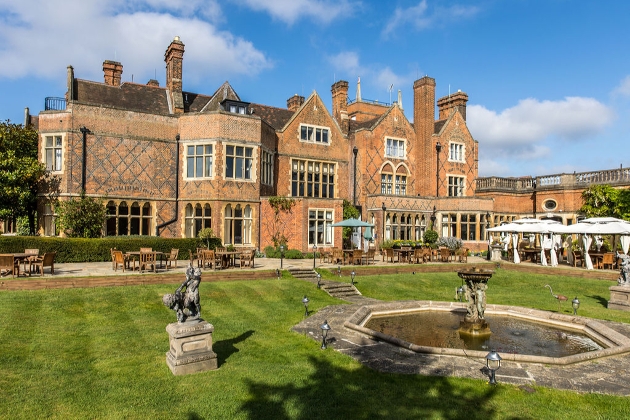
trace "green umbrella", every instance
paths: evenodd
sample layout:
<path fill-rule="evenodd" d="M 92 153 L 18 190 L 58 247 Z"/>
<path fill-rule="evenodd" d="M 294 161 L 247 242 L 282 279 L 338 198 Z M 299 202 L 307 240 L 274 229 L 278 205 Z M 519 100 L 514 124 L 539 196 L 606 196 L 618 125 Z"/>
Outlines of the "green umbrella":
<path fill-rule="evenodd" d="M 336 227 L 372 227 L 373 225 L 369 223 L 358 220 L 359 219 L 349 218 L 351 219 L 346 219 L 331 225 L 329 226 Z"/>
<path fill-rule="evenodd" d="M 372 228 L 371 226 L 367 226 L 365 230 L 364 235 L 363 235 L 366 240 L 371 241 L 373 238 L 372 232 Z"/>

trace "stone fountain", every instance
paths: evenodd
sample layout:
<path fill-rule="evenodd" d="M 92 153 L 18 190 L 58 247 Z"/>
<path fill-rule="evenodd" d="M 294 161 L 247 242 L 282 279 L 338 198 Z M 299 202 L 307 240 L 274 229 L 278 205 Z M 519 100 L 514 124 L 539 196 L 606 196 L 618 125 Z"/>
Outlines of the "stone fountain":
<path fill-rule="evenodd" d="M 494 270 L 486 270 L 473 267 L 472 269 L 463 271 L 458 271 L 458 276 L 465 281 L 464 289 L 467 302 L 467 313 L 464 318 L 460 323 L 459 332 L 462 334 L 477 336 L 491 335 L 491 330 L 483 316 L 486 308 L 486 295 L 487 283 L 494 273 Z"/>

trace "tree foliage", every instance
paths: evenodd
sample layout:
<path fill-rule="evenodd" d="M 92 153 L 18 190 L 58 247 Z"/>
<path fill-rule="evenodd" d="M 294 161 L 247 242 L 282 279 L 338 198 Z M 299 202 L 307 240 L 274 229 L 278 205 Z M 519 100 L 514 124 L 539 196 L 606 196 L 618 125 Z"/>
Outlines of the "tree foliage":
<path fill-rule="evenodd" d="M 57 222 L 57 226 L 65 232 L 68 237 L 96 238 L 101 237 L 104 223 L 106 219 L 106 208 L 103 201 L 83 195 L 78 199 L 71 199 L 67 201 L 59 201 L 55 207 L 58 215 Z"/>
<path fill-rule="evenodd" d="M 585 214 L 588 217 L 607 217 L 628 218 L 630 211 L 630 191 L 626 190 L 618 190 L 609 185 L 593 185 L 584 190 L 581 195 L 583 202 L 580 212 Z"/>
<path fill-rule="evenodd" d="M 14 220 L 22 216 L 27 216 L 29 220 L 29 232 L 34 235 L 35 225 L 35 214 L 37 207 L 37 195 L 41 185 L 48 176 L 43 164 L 38 161 L 38 133 L 32 128 L 7 122 L 0 122 L 0 218 L 10 218 Z"/>
<path fill-rule="evenodd" d="M 358 219 L 360 215 L 359 211 L 350 201 L 343 199 L 343 220 L 353 218 Z M 351 234 L 352 234 L 353 228 L 349 227 L 343 227 L 342 232 L 342 239 L 346 239 L 350 238 Z"/>

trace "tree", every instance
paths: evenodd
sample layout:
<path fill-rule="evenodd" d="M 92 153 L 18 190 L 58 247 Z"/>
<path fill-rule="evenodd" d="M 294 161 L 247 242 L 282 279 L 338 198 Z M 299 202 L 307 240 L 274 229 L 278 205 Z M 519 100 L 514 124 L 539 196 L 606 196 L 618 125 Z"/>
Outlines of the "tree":
<path fill-rule="evenodd" d="M 603 184 L 605 185 L 593 185 L 584 190 L 581 195 L 583 202 L 580 212 L 585 214 L 588 217 L 621 217 L 622 210 L 619 205 L 619 194 L 620 190 L 615 189 L 609 185 Z"/>
<path fill-rule="evenodd" d="M 357 208 L 349 201 L 344 199 L 343 202 L 343 220 L 353 218 L 358 219 L 360 214 Z M 353 228 L 349 227 L 342 227 L 342 239 L 346 240 L 350 238 L 351 234 L 352 234 Z"/>
<path fill-rule="evenodd" d="M 12 124 L 8 120 L 0 123 L 0 218 L 4 219 L 11 218 L 14 222 L 18 217 L 27 216 L 30 234 L 35 234 L 35 216 L 37 208 L 37 196 L 39 190 L 49 176 L 43 164 L 38 161 L 38 134 L 32 127 Z"/>
<path fill-rule="evenodd" d="M 106 207 L 102 201 L 82 194 L 79 199 L 71 199 L 67 201 L 59 201 L 55 207 L 58 215 L 57 222 L 57 226 L 70 237 L 96 238 L 101 237 L 103 228 L 106 218 Z"/>

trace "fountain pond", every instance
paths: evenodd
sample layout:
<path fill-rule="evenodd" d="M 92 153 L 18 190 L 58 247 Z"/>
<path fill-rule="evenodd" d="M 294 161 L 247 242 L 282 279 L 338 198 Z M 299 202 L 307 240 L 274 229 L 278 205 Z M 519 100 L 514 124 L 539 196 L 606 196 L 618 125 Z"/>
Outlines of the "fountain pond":
<path fill-rule="evenodd" d="M 484 317 L 492 330 L 491 334 L 473 335 L 461 332 L 460 323 L 469 313 L 464 302 L 405 301 L 372 304 L 361 307 L 346 321 L 344 325 L 376 340 L 388 342 L 415 352 L 422 353 L 484 358 L 490 349 L 497 349 L 505 360 L 562 365 L 629 352 L 630 348 L 630 339 L 595 320 L 582 317 L 520 307 L 488 304 L 484 309 Z"/>

